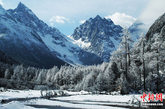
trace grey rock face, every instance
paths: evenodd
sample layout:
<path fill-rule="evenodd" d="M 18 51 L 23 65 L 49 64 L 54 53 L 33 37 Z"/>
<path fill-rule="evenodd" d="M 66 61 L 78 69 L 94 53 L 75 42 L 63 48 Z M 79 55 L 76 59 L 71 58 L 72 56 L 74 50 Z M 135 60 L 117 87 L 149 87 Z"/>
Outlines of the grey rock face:
<path fill-rule="evenodd" d="M 163 15 L 159 17 L 149 29 L 149 30 L 146 35 L 146 37 L 147 41 L 151 41 L 150 40 L 153 36 L 155 33 L 161 33 L 164 38 L 165 36 L 165 12 Z"/>
<path fill-rule="evenodd" d="M 90 43 L 92 44 L 87 48 L 84 49 L 95 54 L 99 56 L 105 61 L 109 61 L 109 58 L 111 53 L 117 46 L 119 44 L 122 31 L 122 27 L 118 26 L 120 25 L 116 25 L 111 21 L 113 20 L 102 18 L 98 15 L 94 18 L 91 18 L 88 20 L 83 24 L 76 28 L 73 34 L 72 35 L 75 40 L 79 40 L 80 39 L 85 42 Z"/>

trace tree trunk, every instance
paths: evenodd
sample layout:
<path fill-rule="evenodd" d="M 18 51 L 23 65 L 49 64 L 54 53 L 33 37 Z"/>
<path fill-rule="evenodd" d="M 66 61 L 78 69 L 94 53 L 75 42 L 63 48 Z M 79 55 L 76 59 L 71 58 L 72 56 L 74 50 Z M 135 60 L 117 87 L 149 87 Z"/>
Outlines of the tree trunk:
<path fill-rule="evenodd" d="M 128 67 L 129 67 L 131 62 L 130 59 L 130 51 L 129 42 L 128 45 Z"/>
<path fill-rule="evenodd" d="M 157 48 L 157 58 L 156 56 L 157 60 L 157 77 L 158 75 L 157 80 L 157 92 L 159 92 L 159 76 L 160 78 L 159 73 L 159 64 L 158 60 L 159 62 L 159 57 L 158 56 L 159 52 Z"/>
<path fill-rule="evenodd" d="M 127 52 L 128 54 L 127 47 L 127 36 L 125 36 L 126 41 L 125 42 L 125 53 L 126 51 L 125 56 L 125 74 L 127 80 L 127 71 L 128 73 L 127 64 Z"/>
<path fill-rule="evenodd" d="M 145 78 L 146 80 L 145 71 L 145 66 L 144 53 L 144 40 L 141 41 L 143 41 L 142 44 L 143 47 L 141 48 L 143 49 L 142 52 L 142 59 L 143 63 L 142 61 L 143 65 L 143 70 L 144 82 L 144 92 L 146 89 L 146 85 L 145 87 L 146 83 Z"/>
<path fill-rule="evenodd" d="M 123 69 L 122 64 L 122 62 L 120 62 L 120 66 L 122 70 Z"/>
<path fill-rule="evenodd" d="M 141 82 L 142 78 L 141 80 L 142 76 L 141 75 L 141 71 L 139 69 L 140 75 L 140 89 L 141 87 Z"/>

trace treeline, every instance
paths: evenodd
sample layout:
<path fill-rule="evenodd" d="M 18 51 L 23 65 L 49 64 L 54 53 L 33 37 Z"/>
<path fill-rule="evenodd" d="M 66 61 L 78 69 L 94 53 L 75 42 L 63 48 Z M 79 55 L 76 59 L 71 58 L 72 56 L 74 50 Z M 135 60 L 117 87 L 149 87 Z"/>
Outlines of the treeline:
<path fill-rule="evenodd" d="M 109 92 L 122 89 L 123 82 L 124 82 L 122 77 L 121 77 L 116 65 L 116 64 L 107 63 L 103 63 L 103 64 L 95 66 L 86 66 L 82 67 L 78 66 L 72 67 L 74 66 L 62 66 L 60 69 L 56 66 L 51 69 L 37 69 L 33 67 L 23 67 L 23 65 L 13 66 L 7 66 L 6 70 L 5 70 L 2 78 L 4 78 L 11 81 L 18 85 L 14 85 L 17 89 L 22 89 L 29 85 L 30 84 L 30 89 L 31 87 L 33 89 L 38 85 L 45 85 L 49 87 L 50 88 L 63 89 L 67 90 L 70 89 L 80 91 L 80 90 L 93 91 L 97 91 L 102 92 L 100 91 L 105 91 Z M 10 85 L 12 84 L 5 83 L 6 87 L 15 88 Z M 25 88 L 29 88 L 29 87 L 27 87 Z"/>

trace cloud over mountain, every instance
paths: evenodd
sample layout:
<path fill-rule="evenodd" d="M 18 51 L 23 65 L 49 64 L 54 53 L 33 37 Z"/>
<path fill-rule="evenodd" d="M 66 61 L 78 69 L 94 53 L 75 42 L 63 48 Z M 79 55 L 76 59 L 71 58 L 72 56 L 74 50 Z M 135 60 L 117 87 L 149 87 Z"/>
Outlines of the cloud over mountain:
<path fill-rule="evenodd" d="M 70 21 L 69 20 L 69 19 L 63 16 L 53 16 L 49 21 L 51 26 L 55 25 L 53 24 L 55 23 L 59 23 L 63 24 Z"/>
<path fill-rule="evenodd" d="M 121 26 L 124 27 L 128 27 L 132 25 L 136 20 L 137 19 L 124 13 L 121 13 L 117 12 L 112 15 L 107 16 L 104 18 L 110 19 L 116 24 Z"/>

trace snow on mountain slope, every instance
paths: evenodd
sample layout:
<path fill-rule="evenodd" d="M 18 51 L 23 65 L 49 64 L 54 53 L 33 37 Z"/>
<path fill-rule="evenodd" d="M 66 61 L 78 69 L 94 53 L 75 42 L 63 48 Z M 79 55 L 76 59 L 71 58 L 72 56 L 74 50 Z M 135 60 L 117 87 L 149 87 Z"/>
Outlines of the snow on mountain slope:
<path fill-rule="evenodd" d="M 24 57 L 25 61 L 29 61 L 27 63 L 34 62 L 33 58 L 35 58 L 35 63 L 44 64 L 57 63 L 53 65 L 60 65 L 64 63 L 62 62 L 59 63 L 60 59 L 61 60 L 70 64 L 86 65 L 97 64 L 102 62 L 100 58 L 94 54 L 85 51 L 75 44 L 68 40 L 69 39 L 58 30 L 59 29 L 49 27 L 47 24 L 42 21 L 28 8 L 23 4 L 21 3 L 20 2 L 16 9 L 11 9 L 7 10 L 5 15 L 1 17 L 1 21 L 0 23 L 4 26 L 0 27 L 0 31 L 5 31 L 0 33 L 3 38 L 5 33 L 9 37 L 5 37 L 5 41 L 6 40 L 8 39 L 13 41 L 9 42 L 6 43 L 13 43 L 8 45 L 14 45 L 17 51 L 13 53 L 11 49 L 11 48 L 5 46 L 4 41 L 0 40 L 2 46 L 0 48 L 4 51 L 11 55 L 12 55 L 17 59 L 23 62 L 24 62 Z M 50 57 L 50 61 L 54 61 L 52 62 L 48 62 L 45 60 L 49 57 L 44 54 L 48 54 L 52 56 L 53 57 L 48 56 Z M 43 54 L 46 56 L 39 57 L 36 55 L 41 55 L 39 54 Z M 44 59 L 45 62 L 39 63 Z M 30 51 L 32 51 L 30 52 L 26 52 L 23 50 Z M 20 49 L 24 47 L 27 49 Z M 44 52 L 44 50 L 45 49 L 48 51 Z M 56 61 L 53 60 L 54 57 Z M 27 60 L 25 57 L 28 57 Z M 38 53 L 41 52 L 43 53 Z"/>
<path fill-rule="evenodd" d="M 57 56 L 58 57 L 63 60 L 71 64 L 81 65 L 83 64 L 79 59 L 77 54 L 76 53 L 76 49 L 79 50 L 80 50 L 77 46 L 76 48 L 76 44 L 75 46 L 71 43 L 70 43 L 66 40 L 62 41 L 58 40 L 55 40 L 52 36 L 48 34 L 49 35 L 45 35 L 45 37 L 41 37 L 44 42 L 53 53 L 54 51 Z M 75 50 L 71 49 L 74 48 L 75 48 Z M 78 50 L 77 52 L 79 52 Z"/>
<path fill-rule="evenodd" d="M 82 48 L 87 48 L 92 44 L 89 42 L 82 41 L 81 37 L 79 40 L 73 40 L 75 39 L 71 36 L 67 36 L 69 41 L 73 42 L 72 43 L 77 45 Z"/>
<path fill-rule="evenodd" d="M 0 36 L 1 34 L 0 41 L 0 50 L 1 50 L 6 54 L 14 59 L 20 63 L 27 65 L 29 65 L 39 67 L 49 68 L 54 66 L 55 65 L 56 65 L 58 66 L 66 64 L 63 61 L 52 55 L 52 54 L 47 47 L 36 33 L 34 29 L 29 27 L 24 24 L 12 14 L 8 11 L 4 10 L 1 6 L 1 10 L 3 10 L 3 15 L 1 12 L 0 21 Z M 24 13 L 25 16 L 29 10 L 27 12 L 27 9 Z M 21 3 L 17 8 L 17 9 L 20 8 Z M 26 21 L 25 19 L 24 23 Z"/>

